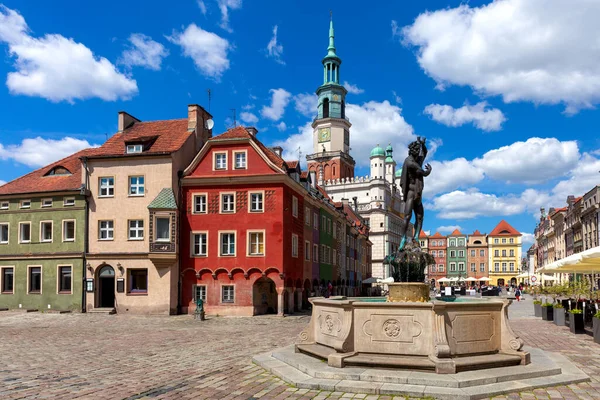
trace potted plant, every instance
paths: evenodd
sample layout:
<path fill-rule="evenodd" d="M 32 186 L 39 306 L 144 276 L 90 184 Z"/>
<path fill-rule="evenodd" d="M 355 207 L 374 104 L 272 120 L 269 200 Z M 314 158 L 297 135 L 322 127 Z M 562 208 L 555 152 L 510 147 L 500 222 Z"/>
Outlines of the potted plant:
<path fill-rule="evenodd" d="M 569 311 L 570 315 L 570 331 L 575 334 L 585 333 L 584 327 L 583 310 L 581 309 L 573 309 Z"/>
<path fill-rule="evenodd" d="M 535 317 L 542 317 L 542 301 L 540 300 L 535 300 L 533 301 L 534 307 L 534 313 Z"/>
<path fill-rule="evenodd" d="M 559 302 L 558 302 L 553 305 L 554 310 L 553 311 L 554 322 L 556 326 L 565 326 L 565 310 L 563 304 Z"/>
<path fill-rule="evenodd" d="M 593 334 L 594 342 L 599 343 L 600 345 L 600 311 L 597 311 L 594 315 L 592 321 L 593 319 Z"/>
<path fill-rule="evenodd" d="M 553 321 L 553 304 L 548 302 L 547 302 L 543 304 L 542 305 L 542 319 L 548 321 Z"/>

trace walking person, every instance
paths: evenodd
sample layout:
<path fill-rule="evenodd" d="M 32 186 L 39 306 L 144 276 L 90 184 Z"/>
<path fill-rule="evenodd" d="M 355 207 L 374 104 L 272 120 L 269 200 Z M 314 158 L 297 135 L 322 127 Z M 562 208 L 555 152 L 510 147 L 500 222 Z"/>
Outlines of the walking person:
<path fill-rule="evenodd" d="M 515 296 L 518 302 L 519 300 L 520 302 L 521 292 L 521 291 L 518 287 L 515 292 Z"/>

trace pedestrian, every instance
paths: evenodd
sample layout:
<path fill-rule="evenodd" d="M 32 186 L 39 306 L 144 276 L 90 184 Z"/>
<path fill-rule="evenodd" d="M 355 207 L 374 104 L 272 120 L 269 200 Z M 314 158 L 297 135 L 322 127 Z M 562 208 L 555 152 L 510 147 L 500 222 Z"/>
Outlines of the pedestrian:
<path fill-rule="evenodd" d="M 518 302 L 519 300 L 520 302 L 521 292 L 521 291 L 518 287 L 515 292 L 515 296 Z"/>

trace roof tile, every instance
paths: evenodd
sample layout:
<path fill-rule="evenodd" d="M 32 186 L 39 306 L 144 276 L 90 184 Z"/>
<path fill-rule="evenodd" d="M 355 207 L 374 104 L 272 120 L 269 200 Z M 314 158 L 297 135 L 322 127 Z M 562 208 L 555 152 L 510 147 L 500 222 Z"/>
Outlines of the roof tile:
<path fill-rule="evenodd" d="M 521 233 L 519 232 L 504 220 L 501 220 L 499 224 L 491 231 L 489 235 L 492 236 L 497 236 L 501 235 L 504 236 L 521 236 Z"/>

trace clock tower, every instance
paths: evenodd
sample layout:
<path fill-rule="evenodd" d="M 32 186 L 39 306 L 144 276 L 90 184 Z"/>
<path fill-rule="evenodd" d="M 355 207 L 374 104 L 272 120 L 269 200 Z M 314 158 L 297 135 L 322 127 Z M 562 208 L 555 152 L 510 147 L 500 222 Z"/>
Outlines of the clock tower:
<path fill-rule="evenodd" d="M 350 149 L 350 137 L 349 130 L 351 125 L 345 114 L 345 98 L 348 91 L 340 83 L 340 71 L 341 59 L 337 56 L 334 41 L 334 33 L 333 22 L 331 18 L 329 33 L 329 43 L 327 55 L 322 59 L 323 69 L 323 84 L 317 89 L 318 101 L 318 113 L 312 124 L 313 130 L 313 154 L 307 155 L 308 170 L 316 172 L 319 178 L 322 170 L 324 180 L 333 180 L 354 177 L 354 170 L 355 162 L 349 153 Z"/>

